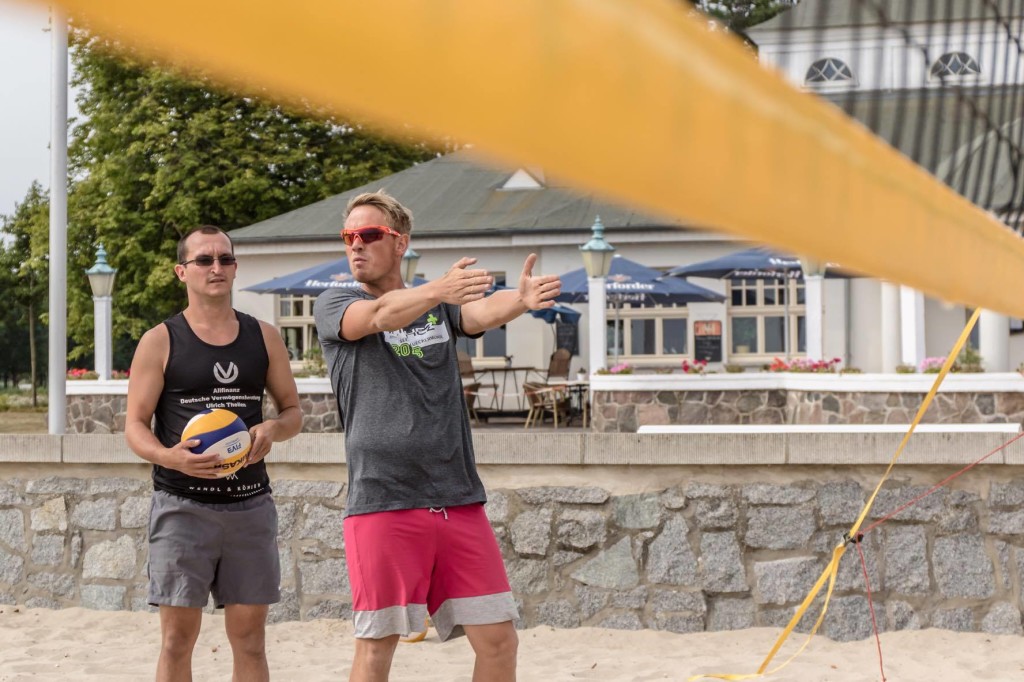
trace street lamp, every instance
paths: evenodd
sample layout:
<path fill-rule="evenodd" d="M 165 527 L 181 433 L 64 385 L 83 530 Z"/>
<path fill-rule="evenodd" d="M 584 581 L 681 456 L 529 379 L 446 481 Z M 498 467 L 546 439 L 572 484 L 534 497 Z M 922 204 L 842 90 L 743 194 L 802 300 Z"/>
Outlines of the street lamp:
<path fill-rule="evenodd" d="M 414 281 L 420 256 L 409 244 L 402 258 L 403 262 L 402 268 L 404 281 L 411 287 Z"/>
<path fill-rule="evenodd" d="M 108 265 L 106 252 L 101 243 L 96 250 L 96 261 L 91 268 L 85 271 L 89 279 L 93 294 L 94 308 L 94 325 L 95 369 L 101 381 L 111 379 L 112 359 L 112 293 L 117 270 Z"/>
<path fill-rule="evenodd" d="M 606 317 L 605 319 L 606 299 L 605 279 L 609 272 L 615 247 L 606 242 L 603 235 L 604 227 L 598 215 L 592 227 L 592 237 L 588 242 L 580 247 L 585 269 L 588 276 L 588 306 L 589 338 L 591 373 L 604 366 L 607 354 Z"/>

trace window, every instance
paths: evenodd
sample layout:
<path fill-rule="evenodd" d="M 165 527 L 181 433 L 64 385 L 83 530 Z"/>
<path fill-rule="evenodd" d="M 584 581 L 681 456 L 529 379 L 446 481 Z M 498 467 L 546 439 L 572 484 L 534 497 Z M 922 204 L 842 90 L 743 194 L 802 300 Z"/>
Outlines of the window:
<path fill-rule="evenodd" d="M 975 59 L 965 52 L 956 51 L 947 53 L 939 57 L 932 65 L 930 72 L 932 78 L 947 78 L 952 77 L 957 78 L 981 75 L 980 67 Z"/>
<path fill-rule="evenodd" d="M 278 310 L 277 323 L 289 355 L 289 360 L 293 363 L 300 363 L 305 359 L 305 355 L 308 350 L 317 346 L 318 341 L 313 312 L 314 296 L 294 296 L 280 295 L 278 299 Z"/>
<path fill-rule="evenodd" d="M 842 60 L 830 57 L 818 60 L 812 63 L 805 75 L 805 85 L 819 85 L 839 83 L 854 85 L 854 76 L 849 66 Z"/>
<path fill-rule="evenodd" d="M 507 354 L 507 331 L 505 325 L 489 330 L 480 339 L 459 338 L 457 342 L 457 348 L 465 352 L 474 360 L 492 359 L 497 358 L 503 360 Z M 495 284 L 498 288 L 506 286 L 506 277 L 504 272 L 493 272 L 489 273 L 494 277 Z"/>
<path fill-rule="evenodd" d="M 645 359 L 675 362 L 685 357 L 690 357 L 687 318 L 687 308 L 671 306 L 635 307 L 625 305 L 616 311 L 610 308 L 607 314 L 607 343 L 609 356 L 632 362 Z"/>
<path fill-rule="evenodd" d="M 788 337 L 790 357 L 806 353 L 805 302 L 804 282 L 795 280 L 761 280 L 749 279 L 729 282 L 729 309 L 730 351 L 739 359 L 767 359 L 771 357 L 787 355 L 786 342 Z"/>

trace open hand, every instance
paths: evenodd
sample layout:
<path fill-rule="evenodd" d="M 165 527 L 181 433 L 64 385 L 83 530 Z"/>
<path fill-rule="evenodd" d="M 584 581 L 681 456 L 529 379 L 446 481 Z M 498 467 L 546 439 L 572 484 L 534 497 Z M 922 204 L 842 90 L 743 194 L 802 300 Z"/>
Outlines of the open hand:
<path fill-rule="evenodd" d="M 445 303 L 456 305 L 461 305 L 484 298 L 485 294 L 493 284 L 493 279 L 485 269 L 467 269 L 478 261 L 474 258 L 462 258 L 453 265 L 443 277 L 431 283 L 439 293 L 440 300 Z"/>
<path fill-rule="evenodd" d="M 561 293 L 561 282 L 558 276 L 552 275 L 542 275 L 534 276 L 532 272 L 538 256 L 532 253 L 526 258 L 519 282 L 519 294 L 524 305 L 531 310 L 535 310 L 553 307 L 555 298 Z"/>

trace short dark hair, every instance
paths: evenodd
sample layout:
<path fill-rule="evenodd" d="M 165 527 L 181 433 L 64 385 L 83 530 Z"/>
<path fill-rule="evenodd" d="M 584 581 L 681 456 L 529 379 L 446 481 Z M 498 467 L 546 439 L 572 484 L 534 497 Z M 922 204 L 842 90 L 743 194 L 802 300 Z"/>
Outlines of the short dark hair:
<path fill-rule="evenodd" d="M 179 241 L 177 247 L 177 263 L 181 264 L 187 260 L 187 253 L 186 242 L 194 233 L 211 234 L 222 234 L 227 237 L 233 254 L 233 242 L 230 237 L 225 231 L 218 227 L 213 225 L 201 225 L 191 229 L 182 236 Z"/>

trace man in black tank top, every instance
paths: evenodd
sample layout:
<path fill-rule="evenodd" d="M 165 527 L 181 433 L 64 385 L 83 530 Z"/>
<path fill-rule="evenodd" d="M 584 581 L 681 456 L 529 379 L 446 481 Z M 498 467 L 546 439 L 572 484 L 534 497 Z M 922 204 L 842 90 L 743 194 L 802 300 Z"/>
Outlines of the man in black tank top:
<path fill-rule="evenodd" d="M 293 437 L 301 428 L 299 402 L 285 347 L 276 327 L 231 309 L 231 291 L 237 268 L 230 239 L 219 227 L 205 226 L 194 229 L 179 241 L 176 274 L 187 288 L 188 308 L 142 335 L 132 363 L 127 401 L 126 440 L 136 454 L 153 464 L 154 491 L 149 526 L 149 601 L 160 608 L 162 639 L 157 672 L 158 680 L 191 680 L 191 655 L 200 630 L 202 611 L 212 594 L 217 606 L 225 608 L 225 624 L 234 659 L 233 679 L 255 681 L 269 680 L 264 633 L 269 604 L 279 601 L 280 572 L 277 545 L 277 518 L 264 459 L 274 443 Z M 180 442 L 185 425 L 195 414 L 210 408 L 226 408 L 238 415 L 249 429 L 253 444 L 242 468 L 226 478 L 217 478 L 217 454 L 192 454 L 199 440 Z M 278 418 L 263 421 L 263 390 L 275 401 Z"/>

